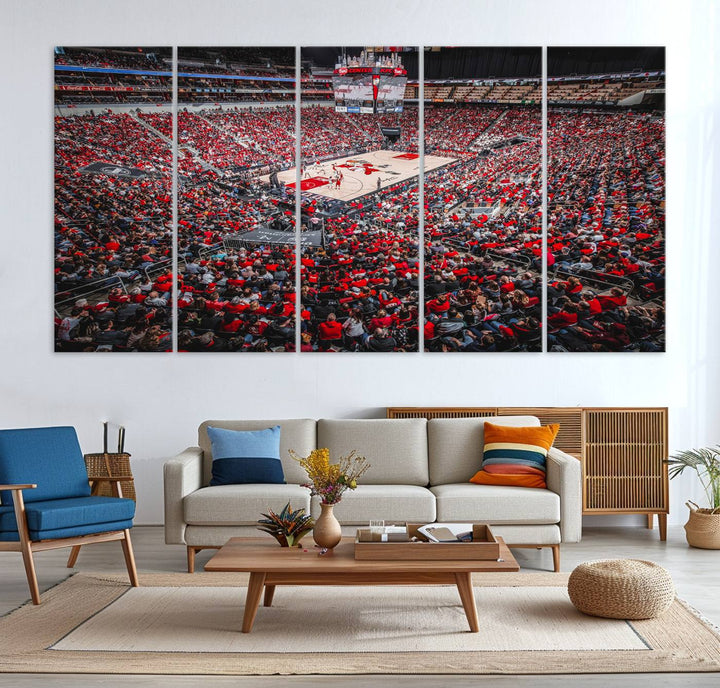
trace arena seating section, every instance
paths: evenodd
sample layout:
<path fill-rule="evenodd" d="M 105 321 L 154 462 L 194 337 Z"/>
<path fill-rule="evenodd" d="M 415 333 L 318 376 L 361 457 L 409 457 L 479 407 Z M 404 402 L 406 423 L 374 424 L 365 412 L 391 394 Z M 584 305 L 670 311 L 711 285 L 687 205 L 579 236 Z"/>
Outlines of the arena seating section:
<path fill-rule="evenodd" d="M 664 118 L 650 114 L 612 113 L 598 114 L 559 110 L 549 112 L 548 131 L 549 168 L 548 175 L 548 243 L 553 263 L 550 268 L 557 278 L 548 288 L 548 313 L 549 343 L 553 349 L 579 351 L 663 350 L 665 317 L 664 304 L 665 268 L 664 228 L 665 186 Z"/>
<path fill-rule="evenodd" d="M 427 174 L 425 182 L 425 304 L 419 304 L 418 189 L 416 181 L 395 185 L 346 204 L 328 203 L 303 194 L 303 230 L 324 224 L 325 245 L 304 248 L 301 255 L 302 350 L 412 351 L 418 348 L 418 324 L 422 321 L 427 351 L 540 350 L 542 297 L 541 120 L 534 84 L 498 89 L 492 104 L 428 104 L 425 113 L 425 153 L 453 158 L 454 162 Z M 664 342 L 664 119 L 659 114 L 551 108 L 548 124 L 548 271 L 548 346 L 554 350 L 660 350 Z M 183 107 L 179 113 L 179 347 L 181 351 L 288 351 L 294 349 L 295 301 L 294 196 L 260 181 L 258 174 L 294 166 L 294 104 L 248 109 L 234 108 L 231 101 L 222 107 Z M 171 340 L 171 114 L 164 111 L 108 112 L 100 99 L 96 111 L 56 117 L 55 223 L 56 243 L 56 342 L 60 350 L 167 351 Z M 418 152 L 417 107 L 381 117 L 335 113 L 332 108 L 313 106 L 302 108 L 302 155 L 310 163 L 388 146 L 377 124 L 401 126 L 402 136 L 395 149 Z M 223 242 L 265 224 L 288 229 L 288 243 L 230 246 Z M 631 87 L 606 85 L 592 91 L 580 82 L 553 90 L 564 98 L 626 98 Z M 83 173 L 84 166 L 99 161 L 144 171 L 143 177 Z M 60 93 L 59 104 L 85 103 L 92 95 L 81 91 Z M 58 56 L 58 64 L 93 64 L 96 56 Z M 123 59 L 123 67 L 150 69 L 146 55 Z M 102 82 L 112 77 L 66 74 L 61 79 Z M 462 95 L 472 100 L 472 87 Z"/>
<path fill-rule="evenodd" d="M 540 110 L 536 107 L 509 110 L 503 107 L 467 108 L 457 116 L 445 107 L 429 111 L 432 127 L 426 131 L 426 150 L 430 153 L 463 154 L 458 162 L 430 173 L 426 178 L 425 263 L 425 346 L 429 351 L 540 350 L 541 295 L 540 262 L 542 240 L 540 162 Z M 520 143 L 508 144 L 522 136 Z"/>

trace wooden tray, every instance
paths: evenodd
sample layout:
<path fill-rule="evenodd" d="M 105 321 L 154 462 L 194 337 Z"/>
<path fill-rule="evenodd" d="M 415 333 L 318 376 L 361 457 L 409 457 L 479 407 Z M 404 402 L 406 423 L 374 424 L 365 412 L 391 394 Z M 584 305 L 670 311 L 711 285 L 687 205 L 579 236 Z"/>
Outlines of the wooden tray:
<path fill-rule="evenodd" d="M 417 537 L 423 541 L 416 542 L 355 542 L 354 555 L 356 560 L 498 560 L 500 547 L 488 524 L 473 524 L 473 542 L 439 543 L 429 542 L 418 532 L 418 528 L 426 524 L 419 524 L 407 523 L 408 537 Z"/>

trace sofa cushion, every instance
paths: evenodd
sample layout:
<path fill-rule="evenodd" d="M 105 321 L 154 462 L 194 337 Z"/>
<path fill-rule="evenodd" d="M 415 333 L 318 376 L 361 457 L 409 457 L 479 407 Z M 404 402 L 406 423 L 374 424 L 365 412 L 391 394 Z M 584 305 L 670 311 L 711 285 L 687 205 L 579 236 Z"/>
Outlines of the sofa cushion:
<path fill-rule="evenodd" d="M 546 488 L 546 459 L 559 428 L 559 424 L 551 424 L 539 427 L 509 427 L 485 423 L 485 443 L 481 469 L 469 481 L 478 484 L 541 488 Z"/>
<path fill-rule="evenodd" d="M 354 449 L 368 460 L 370 467 L 361 479 L 361 485 L 406 485 L 427 486 L 429 478 L 426 428 L 427 420 L 422 419 L 388 419 L 318 420 L 317 448 L 327 447 L 330 451 L 331 462 L 335 463 L 341 455 L 345 455 Z"/>
<path fill-rule="evenodd" d="M 300 484 L 306 480 L 306 473 L 288 454 L 289 449 L 293 449 L 301 456 L 307 456 L 311 450 L 316 448 L 316 421 L 312 419 L 271 419 L 269 420 L 212 420 L 203 422 L 199 427 L 198 436 L 198 444 L 203 451 L 203 484 L 208 485 L 211 479 L 213 457 L 211 443 L 207 433 L 207 426 L 232 430 L 247 431 L 265 430 L 276 425 L 280 425 L 280 458 L 283 468 L 285 479 L 288 483 Z"/>
<path fill-rule="evenodd" d="M 36 488 L 22 491 L 25 503 L 73 497 L 89 496 L 90 492 L 87 472 L 75 429 L 67 426 L 36 428 L 0 430 L 0 484 L 37 484 Z M 9 491 L 2 491 L 0 495 L 0 502 L 5 505 L 12 505 L 12 498 Z"/>
<path fill-rule="evenodd" d="M 208 426 L 207 431 L 211 442 L 213 457 L 211 486 L 232 484 L 263 483 L 281 484 L 285 482 L 280 455 L 280 426 L 276 425 L 271 428 L 255 431 L 238 431 Z"/>
<path fill-rule="evenodd" d="M 477 485 L 469 483 L 458 484 L 438 485 L 430 488 L 437 500 L 437 520 L 441 522 L 486 522 L 492 524 L 551 524 L 558 523 L 560 519 L 560 496 L 548 489 L 501 486 Z"/>
<path fill-rule="evenodd" d="M 429 469 L 430 485 L 436 485 L 466 482 L 480 469 L 484 447 L 484 426 L 485 422 L 506 426 L 540 426 L 540 421 L 534 416 L 499 416 L 482 418 L 432 419 L 428 421 L 427 433 L 428 437 Z"/>
<path fill-rule="evenodd" d="M 289 500 L 294 509 L 304 508 L 310 514 L 310 493 L 308 489 L 298 485 L 284 484 L 244 484 L 242 485 L 225 485 L 202 488 L 186 496 L 183 500 L 185 523 L 197 525 L 253 525 L 270 509 L 279 512 Z"/>
<path fill-rule="evenodd" d="M 344 493 L 341 501 L 334 506 L 334 513 L 341 525 L 368 525 L 370 519 L 403 522 L 407 521 L 430 522 L 435 521 L 435 496 L 426 488 L 413 485 L 375 485 L 361 484 L 354 490 L 348 490 Z M 320 503 L 318 497 L 313 497 L 311 514 L 316 518 L 320 515 Z"/>
<path fill-rule="evenodd" d="M 135 509 L 135 502 L 129 499 L 97 496 L 71 498 L 28 503 L 25 510 L 28 527 L 32 540 L 66 536 L 54 534 L 68 532 L 72 529 L 74 534 L 87 534 L 119 529 L 116 524 L 128 522 L 121 529 L 131 527 Z M 3 506 L 0 509 L 0 531 L 5 533 L 14 532 L 17 536 L 17 523 L 13 507 Z"/>

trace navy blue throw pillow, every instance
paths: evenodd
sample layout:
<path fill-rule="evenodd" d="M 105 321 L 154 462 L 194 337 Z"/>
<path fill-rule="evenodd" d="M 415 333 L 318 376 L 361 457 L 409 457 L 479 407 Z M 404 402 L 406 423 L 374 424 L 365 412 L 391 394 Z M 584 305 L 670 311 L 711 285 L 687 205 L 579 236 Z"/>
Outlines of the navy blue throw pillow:
<path fill-rule="evenodd" d="M 211 442 L 213 458 L 211 486 L 234 484 L 263 483 L 284 484 L 285 480 L 280 455 L 280 426 L 258 431 L 235 431 L 209 426 L 207 430 Z"/>

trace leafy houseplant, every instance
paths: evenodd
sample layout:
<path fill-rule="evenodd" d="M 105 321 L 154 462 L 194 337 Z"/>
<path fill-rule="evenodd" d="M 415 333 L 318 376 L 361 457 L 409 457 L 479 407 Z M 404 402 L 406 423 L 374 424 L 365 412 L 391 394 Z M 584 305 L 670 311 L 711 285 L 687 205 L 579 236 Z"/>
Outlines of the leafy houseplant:
<path fill-rule="evenodd" d="M 688 542 L 691 546 L 710 549 L 720 549 L 720 445 L 713 448 L 704 448 L 681 451 L 671 456 L 667 461 L 670 480 L 682 474 L 686 469 L 695 470 L 707 497 L 709 508 L 700 508 L 692 502 L 686 503 L 690 510 L 690 518 L 685 527 Z"/>
<path fill-rule="evenodd" d="M 261 514 L 266 518 L 258 520 L 258 529 L 268 533 L 277 539 L 282 547 L 293 547 L 299 544 L 300 540 L 314 528 L 314 521 L 310 515 L 305 515 L 304 507 L 293 511 L 289 501 L 278 515 L 270 509 L 268 514 Z"/>

